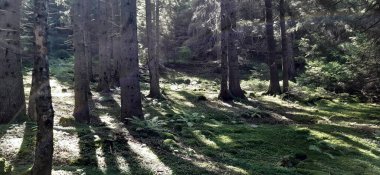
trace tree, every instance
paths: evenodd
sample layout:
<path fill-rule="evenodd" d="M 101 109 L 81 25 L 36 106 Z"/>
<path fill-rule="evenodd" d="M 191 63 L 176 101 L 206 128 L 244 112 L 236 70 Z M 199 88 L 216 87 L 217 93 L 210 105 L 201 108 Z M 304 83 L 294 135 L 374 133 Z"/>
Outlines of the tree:
<path fill-rule="evenodd" d="M 0 83 L 0 123 L 7 123 L 14 119 L 24 116 L 26 113 L 25 106 L 25 100 L 23 83 L 22 70 L 22 66 L 20 53 L 20 16 L 21 0 L 4 0 L 0 2 L 0 18 L 1 16 L 0 25 Z"/>
<path fill-rule="evenodd" d="M 289 91 L 289 66 L 288 55 L 289 57 L 288 51 L 289 47 L 288 46 L 288 38 L 286 30 L 285 15 L 285 5 L 284 0 L 280 0 L 279 6 L 280 16 L 280 20 L 281 38 L 282 50 L 282 54 L 283 74 L 282 72 L 283 78 L 283 92 L 285 93 Z"/>
<path fill-rule="evenodd" d="M 156 46 L 155 40 L 156 38 L 152 35 L 154 31 L 153 29 L 152 6 L 151 0 L 145 0 L 146 8 L 146 32 L 147 36 L 148 54 L 148 62 L 150 81 L 150 92 L 149 97 L 156 98 L 161 98 L 160 88 L 159 83 L 159 66 L 157 61 Z M 157 31 L 155 31 L 155 35 L 158 35 Z"/>
<path fill-rule="evenodd" d="M 52 102 L 51 90 L 49 80 L 49 72 L 47 40 L 47 27 L 48 29 L 47 20 L 48 15 L 47 8 L 48 0 L 34 0 L 35 16 L 35 21 L 34 28 L 36 49 L 35 60 L 35 64 L 33 72 L 34 80 L 39 86 L 37 93 L 36 91 L 35 104 L 37 117 L 37 123 L 38 127 L 36 139 L 35 158 L 34 163 L 31 174 L 36 175 L 47 175 L 51 174 L 52 167 L 53 145 L 53 135 L 54 113 Z"/>
<path fill-rule="evenodd" d="M 122 54 L 121 52 L 122 57 L 120 63 L 121 67 L 120 72 L 121 96 L 121 117 L 124 119 L 134 117 L 143 117 L 139 79 L 140 78 L 139 71 L 138 47 L 137 34 L 137 13 L 136 0 L 122 0 L 121 3 L 121 42 Z"/>
<path fill-rule="evenodd" d="M 240 83 L 239 66 L 237 50 L 236 34 L 235 33 L 237 25 L 236 23 L 237 17 L 236 18 L 237 9 L 235 0 L 229 0 L 230 2 L 228 10 L 228 15 L 229 13 L 228 20 L 228 36 L 228 51 L 229 73 L 229 89 L 231 93 L 234 97 L 241 98 L 245 98 L 244 92 L 241 88 Z"/>
<path fill-rule="evenodd" d="M 273 20 L 272 4 L 272 0 L 265 0 L 266 21 L 266 30 L 267 44 L 268 52 L 267 57 L 268 61 L 268 65 L 270 68 L 270 83 L 269 88 L 267 94 L 272 95 L 281 94 L 281 89 L 279 84 L 279 80 L 277 67 L 276 60 L 276 52 L 275 54 L 276 49 L 276 45 L 274 37 Z"/>
<path fill-rule="evenodd" d="M 88 90 L 90 89 L 89 86 L 88 69 L 87 71 L 88 63 L 88 59 L 86 53 L 85 41 L 85 26 L 86 16 L 87 10 L 85 5 L 88 4 L 81 0 L 74 0 L 72 7 L 72 11 L 73 35 L 73 41 L 75 61 L 74 66 L 74 76 L 75 82 L 74 86 L 75 100 L 74 116 L 76 121 L 82 123 L 88 123 L 90 120 L 89 108 L 88 99 L 89 94 Z M 90 1 L 86 0 L 84 1 Z"/>
<path fill-rule="evenodd" d="M 228 12 L 229 2 L 226 0 L 221 0 L 221 11 L 220 32 L 221 37 L 220 38 L 220 45 L 221 51 L 220 55 L 221 59 L 221 89 L 219 94 L 219 98 L 224 101 L 228 101 L 232 100 L 232 97 L 229 90 L 228 85 L 228 70 L 229 72 L 228 63 L 228 36 L 229 38 L 228 32 L 229 28 L 228 21 Z"/>
<path fill-rule="evenodd" d="M 99 72 L 98 70 L 99 76 L 99 81 L 97 89 L 98 91 L 106 93 L 110 92 L 110 83 L 111 79 L 110 75 L 111 65 L 111 53 L 109 49 L 110 47 L 111 42 L 109 40 L 110 30 L 107 28 L 111 28 L 108 26 L 109 22 L 110 9 L 108 6 L 110 5 L 109 0 L 99 0 L 99 31 L 98 35 L 99 39 Z"/>
<path fill-rule="evenodd" d="M 112 0 L 112 50 L 113 66 L 111 74 L 111 85 L 119 87 L 120 85 L 120 74 L 119 72 L 121 52 L 120 41 L 120 0 Z"/>

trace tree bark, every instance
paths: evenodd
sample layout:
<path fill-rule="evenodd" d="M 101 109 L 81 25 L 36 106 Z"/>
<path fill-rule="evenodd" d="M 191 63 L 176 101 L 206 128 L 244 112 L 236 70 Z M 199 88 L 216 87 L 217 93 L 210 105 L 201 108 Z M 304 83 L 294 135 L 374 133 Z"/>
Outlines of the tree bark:
<path fill-rule="evenodd" d="M 272 0 L 265 0 L 266 20 L 266 32 L 267 38 L 268 56 L 267 54 L 268 60 L 268 65 L 270 68 L 270 83 L 269 88 L 267 94 L 272 95 L 282 94 L 281 93 L 281 88 L 279 84 L 279 80 L 277 67 L 276 62 L 276 56 L 275 52 L 276 48 L 276 45 L 274 37 L 273 20 L 272 4 Z"/>
<path fill-rule="evenodd" d="M 72 11 L 73 33 L 74 31 L 73 38 L 74 54 L 75 58 L 74 69 L 74 76 L 75 82 L 74 86 L 75 100 L 74 116 L 76 121 L 80 123 L 89 123 L 90 119 L 88 99 L 89 93 L 89 86 L 88 69 L 87 71 L 88 63 L 88 59 L 87 54 L 90 52 L 86 52 L 85 41 L 85 24 L 87 13 L 85 5 L 89 4 L 85 2 L 90 0 L 81 1 L 83 0 L 75 0 L 72 7 Z"/>
<path fill-rule="evenodd" d="M 236 23 L 236 18 L 237 20 L 236 13 L 237 13 L 236 8 L 236 4 L 235 0 L 228 0 L 230 1 L 229 8 L 229 25 L 228 35 L 229 33 L 228 42 L 228 51 L 229 73 L 229 89 L 232 95 L 233 96 L 239 98 L 246 98 L 242 89 L 241 88 L 240 83 L 239 66 L 237 50 L 237 46 L 236 35 L 235 33 L 237 24 Z"/>
<path fill-rule="evenodd" d="M 100 0 L 99 3 L 99 36 L 98 34 L 99 40 L 99 80 L 97 89 L 100 93 L 101 92 L 107 93 L 110 92 L 110 81 L 111 59 L 111 54 L 109 49 L 110 45 L 109 36 L 110 34 L 108 29 L 109 27 L 108 23 L 109 24 L 108 20 L 109 16 L 109 12 L 107 12 L 109 3 L 108 0 Z"/>
<path fill-rule="evenodd" d="M 36 76 L 34 80 L 40 85 L 41 85 L 37 91 L 35 100 L 36 104 L 37 121 L 38 129 L 36 139 L 35 158 L 33 167 L 30 174 L 37 175 L 50 175 L 52 168 L 53 144 L 53 135 L 54 113 L 52 102 L 51 90 L 49 80 L 49 72 L 47 40 L 47 15 L 48 17 L 47 8 L 48 0 L 34 0 L 35 16 L 35 24 L 34 28 L 36 49 L 37 48 L 35 59 L 35 62 L 37 70 L 34 70 Z"/>
<path fill-rule="evenodd" d="M 93 5 L 93 1 L 91 0 L 83 0 L 84 7 L 83 14 L 83 18 L 84 25 L 83 29 L 84 41 L 85 56 L 87 68 L 87 73 L 88 81 L 94 81 L 93 70 L 93 58 L 94 56 L 92 50 L 92 34 L 91 34 L 94 29 L 92 29 L 92 20 L 91 13 Z M 90 93 L 90 88 L 89 91 L 88 93 Z"/>
<path fill-rule="evenodd" d="M 231 101 L 232 99 L 228 86 L 228 70 L 229 72 L 228 63 L 228 37 L 229 37 L 228 33 L 229 27 L 228 20 L 228 9 L 227 9 L 229 5 L 228 0 L 221 0 L 220 25 L 220 47 L 219 45 L 221 64 L 221 87 L 219 95 L 219 99 L 223 101 Z"/>
<path fill-rule="evenodd" d="M 20 52 L 20 18 L 21 0 L 4 0 L 0 2 L 0 40 L 6 44 L 0 46 L 0 115 L 0 124 L 5 123 L 18 119 L 26 115 L 25 97 L 23 83 L 22 70 L 22 66 Z"/>
<path fill-rule="evenodd" d="M 158 68 L 157 56 L 155 53 L 155 42 L 154 40 L 155 38 L 153 34 L 154 30 L 153 29 L 152 6 L 151 0 L 145 0 L 146 8 L 146 33 L 147 37 L 148 55 L 148 62 L 150 81 L 150 93 L 148 96 L 152 98 L 157 98 L 155 99 L 161 98 L 161 96 L 159 84 L 159 75 Z"/>
<path fill-rule="evenodd" d="M 289 71 L 288 52 L 288 37 L 286 32 L 285 13 L 285 5 L 284 0 L 280 0 L 279 6 L 280 16 L 280 24 L 281 34 L 282 52 L 282 67 L 283 71 L 282 76 L 283 74 L 283 93 L 287 93 L 289 90 Z"/>
<path fill-rule="evenodd" d="M 111 73 L 112 81 L 112 86 L 120 87 L 120 72 L 119 74 L 120 61 L 121 53 L 120 55 L 121 50 L 120 43 L 120 0 L 113 0 L 112 3 L 112 30 L 113 28 L 112 35 L 112 46 L 113 68 Z"/>
<path fill-rule="evenodd" d="M 138 117 L 142 118 L 143 116 L 140 87 L 139 78 L 140 78 L 139 67 L 138 51 L 137 28 L 137 11 L 136 0 L 122 0 L 121 3 L 121 25 L 122 23 L 121 38 L 122 42 L 121 43 L 122 52 L 121 67 L 120 71 L 121 75 L 120 79 L 121 87 L 121 115 L 122 119 L 125 119 L 134 117 Z"/>

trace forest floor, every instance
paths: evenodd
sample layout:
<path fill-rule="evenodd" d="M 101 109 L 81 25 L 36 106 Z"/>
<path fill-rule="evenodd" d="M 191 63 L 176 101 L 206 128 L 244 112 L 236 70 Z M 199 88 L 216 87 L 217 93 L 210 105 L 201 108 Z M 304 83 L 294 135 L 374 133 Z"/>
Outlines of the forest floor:
<path fill-rule="evenodd" d="M 114 89 L 112 94 L 101 94 L 93 92 L 91 103 L 93 119 L 90 125 L 81 125 L 74 122 L 72 115 L 74 104 L 72 61 L 53 60 L 51 64 L 51 83 L 55 115 L 54 138 L 54 174 L 86 174 L 90 175 L 113 174 L 177 174 L 181 175 L 222 174 L 261 174 L 265 175 L 280 174 L 340 174 L 344 175 L 355 174 L 365 174 L 369 175 L 380 174 L 380 105 L 359 103 L 344 94 L 335 95 L 319 89 L 312 89 L 291 84 L 295 95 L 285 98 L 281 96 L 274 97 L 262 95 L 267 86 L 267 81 L 257 78 L 264 74 L 259 65 L 253 69 L 247 67 L 241 69 L 248 74 L 243 76 L 242 87 L 247 91 L 248 99 L 225 103 L 217 100 L 219 85 L 217 77 L 218 70 L 216 64 L 171 64 L 165 73 L 161 83 L 166 99 L 160 101 L 144 98 L 143 103 L 146 121 L 135 119 L 131 121 L 131 126 L 127 126 L 122 123 L 119 116 L 120 104 L 120 89 Z M 30 122 L 0 125 L 0 175 L 5 167 L 10 167 L 12 174 L 21 174 L 32 167 L 36 124 Z M 29 70 L 25 74 L 26 94 L 29 94 L 31 75 Z M 148 94 L 148 84 L 143 76 L 142 87 L 144 96 Z"/>

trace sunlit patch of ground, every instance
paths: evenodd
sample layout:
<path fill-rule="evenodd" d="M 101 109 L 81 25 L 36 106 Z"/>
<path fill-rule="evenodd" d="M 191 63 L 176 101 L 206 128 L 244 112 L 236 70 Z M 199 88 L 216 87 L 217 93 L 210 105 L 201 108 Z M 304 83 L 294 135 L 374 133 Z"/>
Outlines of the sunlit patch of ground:
<path fill-rule="evenodd" d="M 51 82 L 55 115 L 54 138 L 54 169 L 53 174 L 60 175 L 86 174 L 90 175 L 117 174 L 262 174 L 327 174 L 331 173 L 342 174 L 379 174 L 380 170 L 380 106 L 373 104 L 348 103 L 337 101 L 321 101 L 314 104 L 307 104 L 285 100 L 280 96 L 274 97 L 262 95 L 267 86 L 267 81 L 255 79 L 242 81 L 242 88 L 247 91 L 248 100 L 239 100 L 229 103 L 222 102 L 217 99 L 219 86 L 219 81 L 213 67 L 193 65 L 187 69 L 187 65 L 180 65 L 181 70 L 169 70 L 168 75 L 161 80 L 166 100 L 155 100 L 144 97 L 143 103 L 146 121 L 135 121 L 136 127 L 127 127 L 120 119 L 120 89 L 115 89 L 112 94 L 101 94 L 93 92 L 90 111 L 94 118 L 90 125 L 76 124 L 73 119 L 74 97 L 72 77 L 72 60 L 62 61 L 53 64 Z M 13 165 L 14 174 L 19 174 L 30 168 L 33 160 L 34 138 L 36 127 L 32 122 L 12 125 L 0 125 L 0 155 Z M 296 165 L 284 166 L 296 155 L 308 156 L 305 160 L 299 161 Z M 25 91 L 28 97 L 31 78 L 31 73 L 24 75 Z M 142 83 L 143 95 L 148 95 L 148 83 Z"/>

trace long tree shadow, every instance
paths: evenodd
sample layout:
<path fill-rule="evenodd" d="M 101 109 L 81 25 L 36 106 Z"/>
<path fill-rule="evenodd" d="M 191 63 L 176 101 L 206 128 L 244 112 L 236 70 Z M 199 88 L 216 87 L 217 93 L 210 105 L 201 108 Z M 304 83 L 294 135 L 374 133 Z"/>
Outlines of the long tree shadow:
<path fill-rule="evenodd" d="M 27 122 L 25 122 L 25 127 L 24 131 L 23 140 L 18 153 L 17 154 L 16 158 L 12 163 L 14 166 L 14 170 L 13 170 L 16 174 L 19 173 L 26 171 L 32 166 L 34 158 L 35 138 L 36 133 L 36 129 L 37 127 L 35 123 Z"/>

